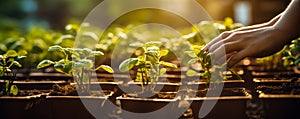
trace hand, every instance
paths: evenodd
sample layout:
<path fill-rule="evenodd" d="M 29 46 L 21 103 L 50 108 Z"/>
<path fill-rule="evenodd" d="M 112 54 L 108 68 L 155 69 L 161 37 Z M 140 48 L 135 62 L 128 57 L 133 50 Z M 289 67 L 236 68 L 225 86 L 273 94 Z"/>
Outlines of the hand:
<path fill-rule="evenodd" d="M 286 38 L 285 34 L 271 26 L 269 27 L 264 27 L 256 29 L 245 30 L 237 31 L 239 30 L 233 31 L 231 31 L 223 33 L 217 37 L 205 46 L 203 50 L 209 51 L 213 54 L 212 57 L 214 59 L 222 59 L 225 57 L 229 59 L 227 62 L 227 67 L 231 67 L 238 62 L 246 57 L 253 57 L 255 58 L 267 56 L 275 53 L 281 50 L 284 46 L 286 44 L 290 41 L 288 40 L 282 40 Z M 224 53 L 224 49 L 225 47 L 225 51 Z"/>

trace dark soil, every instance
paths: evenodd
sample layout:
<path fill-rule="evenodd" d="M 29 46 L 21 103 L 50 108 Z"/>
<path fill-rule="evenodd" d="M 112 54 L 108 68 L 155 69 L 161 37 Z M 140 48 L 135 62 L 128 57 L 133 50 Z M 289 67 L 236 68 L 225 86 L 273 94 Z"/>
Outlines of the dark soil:
<path fill-rule="evenodd" d="M 101 82 L 113 82 L 116 81 L 112 78 L 98 78 L 98 81 Z"/>
<path fill-rule="evenodd" d="M 147 98 L 152 99 L 174 99 L 175 98 L 177 93 L 173 92 L 175 93 L 165 92 L 160 92 L 156 93 L 152 96 Z M 123 94 L 123 97 L 132 97 L 130 98 L 144 97 L 142 95 L 144 94 L 136 94 L 138 95 L 132 94 Z"/>
<path fill-rule="evenodd" d="M 76 85 L 69 85 L 59 86 L 58 84 L 54 84 L 53 87 L 54 88 L 50 91 L 50 95 L 53 96 L 79 96 L 78 92 L 77 91 Z M 91 90 L 88 92 L 82 92 L 81 91 L 80 96 L 102 96 L 109 95 L 110 93 L 110 91 L 104 90 L 99 91 Z"/>
<path fill-rule="evenodd" d="M 266 94 L 300 94 L 300 83 L 298 82 L 296 82 L 300 79 L 295 77 L 290 79 L 288 79 L 292 81 L 288 83 L 284 83 L 280 86 L 259 86 L 258 85 L 257 90 L 259 90 Z"/>
<path fill-rule="evenodd" d="M 223 89 L 221 95 L 219 96 L 243 96 L 247 95 L 245 94 L 245 90 L 243 89 L 238 88 L 236 89 L 230 89 L 232 88 L 226 89 L 227 88 Z M 208 91 L 206 88 L 205 90 L 191 91 L 189 92 L 190 98 L 191 96 L 198 97 L 206 97 L 206 95 Z"/>
<path fill-rule="evenodd" d="M 294 71 L 289 71 L 285 72 L 281 71 L 283 72 L 269 71 L 267 71 L 262 72 L 252 72 L 252 74 L 254 77 L 263 78 L 272 78 L 276 80 L 289 79 L 295 77 L 300 77 L 300 74 L 294 73 Z"/>
<path fill-rule="evenodd" d="M 282 86 L 259 86 L 258 89 L 259 90 L 266 94 L 290 94 L 299 95 L 300 93 L 300 87 L 297 87 L 299 86 L 293 88 Z"/>
<path fill-rule="evenodd" d="M 42 91 L 38 90 L 19 90 L 17 95 L 15 96 L 28 96 L 37 95 L 43 93 Z M 2 92 L 0 92 L 0 96 L 4 96 Z"/>

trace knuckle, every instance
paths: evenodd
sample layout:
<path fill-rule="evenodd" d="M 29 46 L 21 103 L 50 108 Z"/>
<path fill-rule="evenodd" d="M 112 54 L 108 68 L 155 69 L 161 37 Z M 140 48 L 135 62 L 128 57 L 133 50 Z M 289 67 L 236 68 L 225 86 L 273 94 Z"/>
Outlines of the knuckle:
<path fill-rule="evenodd" d="M 222 33 L 221 32 L 221 37 L 222 39 L 225 38 L 231 34 L 232 34 L 232 31 L 226 31 Z"/>

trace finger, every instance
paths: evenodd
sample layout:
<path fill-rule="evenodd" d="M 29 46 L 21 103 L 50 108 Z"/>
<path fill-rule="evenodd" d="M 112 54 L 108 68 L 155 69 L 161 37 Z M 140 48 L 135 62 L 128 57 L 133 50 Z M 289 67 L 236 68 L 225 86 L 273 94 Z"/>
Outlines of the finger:
<path fill-rule="evenodd" d="M 206 44 L 202 50 L 207 51 L 209 50 L 212 45 L 222 40 L 221 36 L 218 36 L 212 40 L 207 44 Z"/>
<path fill-rule="evenodd" d="M 240 50 L 242 51 L 238 52 L 230 58 L 229 59 L 227 63 L 227 67 L 231 68 L 232 67 L 243 59 L 247 56 L 247 54 L 246 50 Z"/>
<path fill-rule="evenodd" d="M 232 34 L 226 38 L 222 40 L 221 40 L 218 42 L 212 45 L 209 50 L 211 51 L 215 51 L 216 49 L 220 47 L 224 44 L 228 44 L 227 43 L 238 41 L 237 40 L 239 37 L 240 39 L 239 34 L 235 33 L 233 34 Z"/>
<path fill-rule="evenodd" d="M 233 55 L 237 53 L 237 51 L 233 51 L 235 52 L 227 53 L 226 55 L 226 59 L 228 59 L 233 56 Z"/>
<path fill-rule="evenodd" d="M 230 31 L 226 31 L 222 33 L 207 44 L 205 46 L 202 50 L 208 51 L 213 44 L 215 44 L 215 43 L 220 41 L 221 40 L 226 38 L 232 34 L 232 32 Z"/>
<path fill-rule="evenodd" d="M 226 63 L 229 58 L 233 56 L 233 55 L 237 53 L 238 52 L 230 52 L 232 53 L 228 53 L 224 56 L 223 56 L 220 58 L 214 60 L 213 58 L 212 60 L 212 64 L 217 65 L 222 65 Z"/>
<path fill-rule="evenodd" d="M 211 52 L 214 59 L 218 59 L 222 57 L 226 57 L 226 55 L 232 53 L 232 52 L 236 52 L 242 50 L 243 46 L 238 44 L 240 43 L 237 41 L 233 42 L 231 42 L 223 44 L 218 48 L 216 50 L 212 51 L 209 52 Z"/>

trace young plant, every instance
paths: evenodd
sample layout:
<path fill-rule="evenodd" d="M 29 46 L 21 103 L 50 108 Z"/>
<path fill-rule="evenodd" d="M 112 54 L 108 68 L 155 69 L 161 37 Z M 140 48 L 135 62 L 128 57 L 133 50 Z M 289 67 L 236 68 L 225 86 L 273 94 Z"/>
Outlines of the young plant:
<path fill-rule="evenodd" d="M 5 54 L 1 55 L 0 56 L 0 75 L 2 78 L 3 76 L 4 82 L 6 82 L 5 88 L 1 88 L 3 89 L 2 92 L 3 95 L 16 95 L 18 94 L 18 90 L 17 86 L 13 84 L 13 83 L 16 78 L 16 73 L 12 71 L 12 69 L 14 66 L 18 67 L 22 67 L 22 65 L 17 61 L 26 57 L 27 52 L 22 50 L 17 53 L 15 50 L 8 50 Z"/>
<path fill-rule="evenodd" d="M 109 66 L 105 65 L 101 65 L 97 67 L 94 66 L 94 63 L 92 59 L 95 56 L 105 55 L 102 52 L 98 51 L 92 51 L 91 49 L 85 48 L 82 49 L 78 48 L 64 48 L 60 46 L 56 45 L 55 46 L 51 46 L 48 51 L 51 52 L 60 52 L 64 54 L 64 58 L 58 61 L 44 60 L 39 63 L 37 67 L 38 69 L 47 67 L 51 65 L 53 65 L 56 71 L 67 74 L 72 75 L 78 86 L 78 90 L 85 93 L 89 91 L 89 85 L 83 85 L 86 84 L 90 84 L 90 80 L 91 78 L 92 72 L 97 70 L 102 69 L 110 73 L 114 72 L 112 68 Z"/>
<path fill-rule="evenodd" d="M 216 81 L 223 79 L 223 73 L 221 69 L 223 68 L 223 66 L 219 66 L 213 65 L 211 63 L 211 53 L 209 53 L 206 51 L 204 51 L 202 50 L 203 46 L 193 46 L 189 49 L 191 49 L 191 51 L 186 51 L 186 52 L 192 59 L 191 58 L 188 62 L 190 65 L 198 62 L 199 63 L 201 67 L 200 68 L 205 72 L 199 74 L 206 82 L 210 82 L 213 78 L 215 82 Z M 237 79 L 241 79 L 241 77 L 232 69 L 228 69 L 231 73 L 233 78 Z M 192 70 L 188 70 L 187 72 L 187 76 L 194 76 L 198 74 L 196 71 Z M 213 72 L 217 75 L 212 75 L 212 73 Z M 225 79 L 229 78 L 226 75 Z"/>
<path fill-rule="evenodd" d="M 161 67 L 163 66 L 172 68 L 176 68 L 178 67 L 174 64 L 168 62 L 162 61 L 161 60 L 162 57 L 166 56 L 169 52 L 168 50 L 160 50 L 161 42 L 157 42 L 151 41 L 153 42 L 148 42 L 144 44 L 140 43 L 136 43 L 130 44 L 130 46 L 137 47 L 141 52 L 139 55 L 138 53 L 136 58 L 130 58 L 123 61 L 119 66 L 119 70 L 122 72 L 128 71 L 134 68 L 137 68 L 137 72 L 136 76 L 135 81 L 140 82 L 141 82 L 142 88 L 142 93 L 145 92 L 153 92 L 155 85 L 146 86 L 149 88 L 145 88 L 145 85 L 152 84 L 153 84 L 158 81 L 159 77 L 165 74 L 166 72 L 166 68 Z"/>
<path fill-rule="evenodd" d="M 300 64 L 300 38 L 293 40 L 291 45 L 285 47 L 285 49 L 283 53 L 283 62 L 284 66 L 298 66 L 299 68 Z"/>

